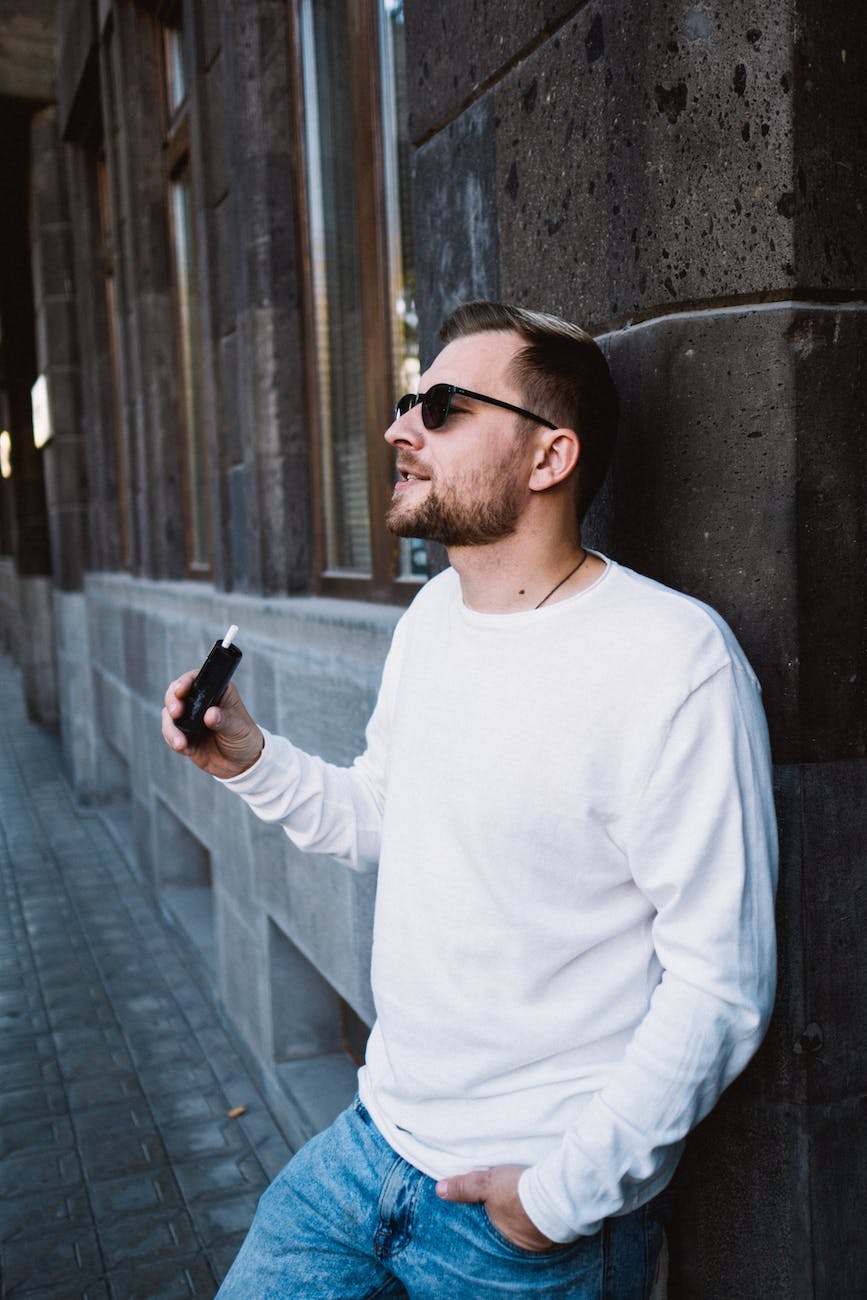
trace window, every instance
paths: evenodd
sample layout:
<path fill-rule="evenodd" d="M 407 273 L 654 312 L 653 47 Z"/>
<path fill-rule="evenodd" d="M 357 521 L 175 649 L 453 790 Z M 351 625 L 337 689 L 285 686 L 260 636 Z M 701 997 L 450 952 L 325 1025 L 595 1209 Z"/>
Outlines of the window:
<path fill-rule="evenodd" d="M 320 591 L 405 601 L 426 574 L 426 552 L 423 542 L 397 542 L 383 523 L 393 480 L 393 455 L 382 439 L 396 397 L 417 385 L 419 368 L 415 310 L 405 96 L 402 0 L 296 0 L 296 31 L 300 80 L 302 226 L 307 268 L 308 385 L 314 434 L 315 506 Z"/>
<path fill-rule="evenodd" d="M 179 6 L 167 8 L 163 16 L 162 41 L 165 123 L 164 149 L 169 209 L 176 320 L 179 386 L 178 415 L 183 447 L 184 493 L 188 567 L 192 575 L 209 576 L 211 567 L 210 502 L 210 466 L 200 398 L 201 364 L 199 341 L 197 254 L 195 241 L 194 196 L 190 158 L 189 106 L 184 56 L 184 39 Z"/>

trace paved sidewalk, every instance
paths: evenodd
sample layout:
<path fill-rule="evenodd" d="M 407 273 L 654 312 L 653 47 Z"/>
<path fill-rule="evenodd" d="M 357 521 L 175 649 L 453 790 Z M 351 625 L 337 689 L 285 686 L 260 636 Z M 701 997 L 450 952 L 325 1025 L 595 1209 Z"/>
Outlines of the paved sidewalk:
<path fill-rule="evenodd" d="M 290 1153 L 251 1076 L 222 1026 L 197 967 L 137 881 L 97 813 L 77 805 L 62 778 L 57 740 L 26 720 L 15 673 L 8 660 L 0 659 L 0 1196 L 2 1297 L 102 1298 L 212 1297 L 236 1252 L 262 1190 Z M 231 1119 L 228 1110 L 246 1106 L 245 1115 Z"/>

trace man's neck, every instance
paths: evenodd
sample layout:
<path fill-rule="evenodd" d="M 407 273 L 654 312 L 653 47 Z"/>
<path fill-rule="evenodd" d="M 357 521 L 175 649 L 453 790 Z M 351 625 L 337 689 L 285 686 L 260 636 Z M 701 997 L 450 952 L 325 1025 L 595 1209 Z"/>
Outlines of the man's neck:
<path fill-rule="evenodd" d="M 603 562 L 591 554 L 586 554 L 577 531 L 559 538 L 514 536 L 483 546 L 449 548 L 449 561 L 459 575 L 464 604 L 480 613 L 515 613 L 553 604 L 570 597 L 594 582 L 603 570 Z"/>

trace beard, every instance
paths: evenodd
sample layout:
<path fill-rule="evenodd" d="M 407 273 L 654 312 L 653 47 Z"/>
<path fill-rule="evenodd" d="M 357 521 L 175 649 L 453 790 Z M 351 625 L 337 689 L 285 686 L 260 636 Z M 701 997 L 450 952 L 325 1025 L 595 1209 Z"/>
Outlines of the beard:
<path fill-rule="evenodd" d="M 486 545 L 514 533 L 521 513 L 523 481 L 516 470 L 514 451 L 499 463 L 475 475 L 464 474 L 441 486 L 430 479 L 423 499 L 415 505 L 398 497 L 386 513 L 386 525 L 397 536 L 435 541 L 449 547 Z"/>

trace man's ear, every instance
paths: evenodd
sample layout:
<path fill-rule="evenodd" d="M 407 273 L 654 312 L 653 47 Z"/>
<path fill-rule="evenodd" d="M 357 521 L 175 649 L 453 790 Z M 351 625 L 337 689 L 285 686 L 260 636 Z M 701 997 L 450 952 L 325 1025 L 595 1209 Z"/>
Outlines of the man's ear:
<path fill-rule="evenodd" d="M 580 458 L 580 441 L 576 432 L 568 428 L 558 428 L 553 430 L 544 429 L 538 441 L 534 455 L 532 472 L 529 482 L 530 490 L 541 491 L 549 489 L 566 480 L 575 472 Z"/>

